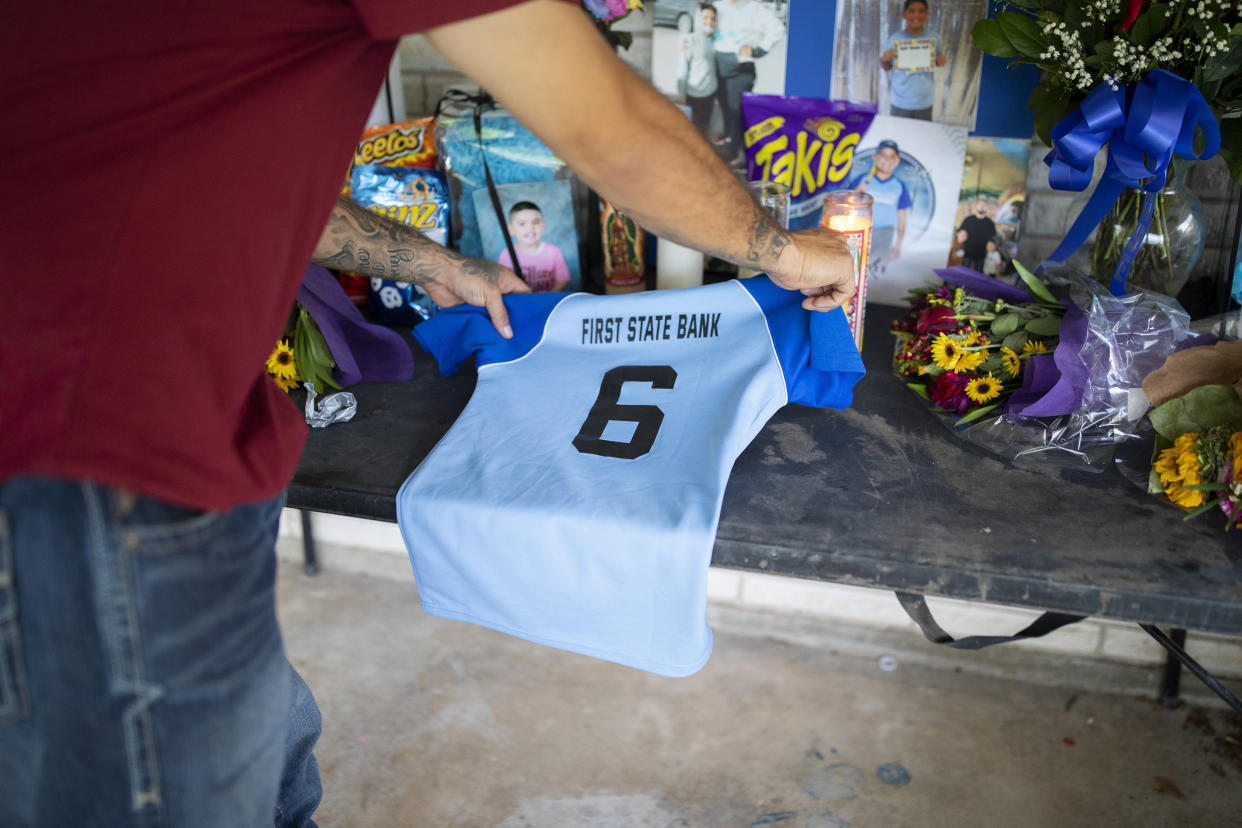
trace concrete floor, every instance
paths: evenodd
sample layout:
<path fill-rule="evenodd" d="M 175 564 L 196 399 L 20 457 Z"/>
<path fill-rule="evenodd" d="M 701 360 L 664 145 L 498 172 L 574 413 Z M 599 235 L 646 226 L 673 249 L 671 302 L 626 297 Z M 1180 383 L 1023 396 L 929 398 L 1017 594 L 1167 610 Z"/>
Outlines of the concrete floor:
<path fill-rule="evenodd" d="M 752 612 L 712 610 L 717 643 L 709 665 L 690 679 L 669 679 L 517 640 L 496 632 L 422 614 L 413 582 L 328 571 L 309 579 L 296 566 L 282 564 L 278 599 L 289 655 L 315 691 L 326 726 L 318 751 L 326 795 L 316 818 L 321 826 L 409 826 L 413 828 L 673 828 L 901 826 L 1242 826 L 1242 718 L 1222 709 L 1188 706 L 1165 712 L 1146 699 L 1102 693 L 1114 679 L 1106 668 L 1049 661 L 1039 670 L 1060 670 L 1059 687 L 995 677 L 998 670 L 1036 658 L 1025 653 L 989 655 L 991 675 L 983 676 L 943 658 L 980 658 L 980 653 L 920 660 L 922 641 L 875 641 L 873 634 L 837 629 L 813 647 L 770 638 L 771 620 Z"/>

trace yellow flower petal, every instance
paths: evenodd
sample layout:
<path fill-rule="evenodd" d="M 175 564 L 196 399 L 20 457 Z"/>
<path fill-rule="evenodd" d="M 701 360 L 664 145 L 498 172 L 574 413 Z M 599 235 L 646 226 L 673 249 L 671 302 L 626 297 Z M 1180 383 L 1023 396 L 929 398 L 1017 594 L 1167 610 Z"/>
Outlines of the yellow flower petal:
<path fill-rule="evenodd" d="M 968 383 L 966 389 L 967 396 L 976 403 L 984 403 L 996 398 L 1002 390 L 1002 383 L 989 372 L 986 376 L 977 378 Z"/>

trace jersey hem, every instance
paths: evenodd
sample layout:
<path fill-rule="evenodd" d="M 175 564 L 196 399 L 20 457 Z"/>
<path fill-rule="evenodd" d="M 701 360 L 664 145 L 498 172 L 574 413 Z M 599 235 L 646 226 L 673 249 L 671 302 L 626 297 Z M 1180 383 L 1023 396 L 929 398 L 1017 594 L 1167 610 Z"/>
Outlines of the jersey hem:
<path fill-rule="evenodd" d="M 714 640 L 711 628 L 707 627 L 707 641 L 703 655 L 694 661 L 683 664 L 673 664 L 636 657 L 622 652 L 591 647 L 536 635 L 462 611 L 450 609 L 420 598 L 420 603 L 425 613 L 438 617 L 466 622 L 491 629 L 535 643 L 585 655 L 672 678 L 688 677 L 699 671 L 710 658 Z"/>

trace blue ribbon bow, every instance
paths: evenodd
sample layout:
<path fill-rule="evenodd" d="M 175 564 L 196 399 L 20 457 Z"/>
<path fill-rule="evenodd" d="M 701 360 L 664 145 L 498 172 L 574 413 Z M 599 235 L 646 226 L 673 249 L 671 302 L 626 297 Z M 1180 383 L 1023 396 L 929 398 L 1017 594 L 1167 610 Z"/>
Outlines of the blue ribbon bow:
<path fill-rule="evenodd" d="M 1063 263 L 1087 238 L 1127 187 L 1145 191 L 1143 207 L 1137 224 L 1113 273 L 1110 291 L 1120 297 L 1133 259 L 1146 234 L 1156 201 L 1151 197 L 1165 186 L 1168 168 L 1174 154 L 1186 159 L 1203 160 L 1213 157 L 1220 150 L 1221 136 L 1214 115 L 1194 83 L 1164 70 L 1150 70 L 1134 85 L 1116 89 L 1104 82 L 1089 94 L 1078 109 L 1058 123 L 1051 132 L 1053 150 L 1043 159 L 1049 166 L 1049 182 L 1054 189 L 1084 191 L 1092 181 L 1096 155 L 1107 143 L 1108 154 L 1103 178 L 1059 246 L 1048 259 L 1049 264 Z M 1202 154 L 1194 153 L 1196 130 L 1201 128 L 1206 143 Z"/>

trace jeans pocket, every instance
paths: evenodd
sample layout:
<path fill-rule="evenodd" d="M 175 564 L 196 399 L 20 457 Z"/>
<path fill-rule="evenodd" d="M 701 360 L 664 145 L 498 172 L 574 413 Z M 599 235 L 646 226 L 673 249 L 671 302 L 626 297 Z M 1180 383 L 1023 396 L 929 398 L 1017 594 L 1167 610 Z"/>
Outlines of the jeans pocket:
<path fill-rule="evenodd" d="M 0 510 L 0 724 L 12 723 L 26 716 L 29 708 L 26 676 L 22 650 L 13 551 L 7 515 Z"/>

